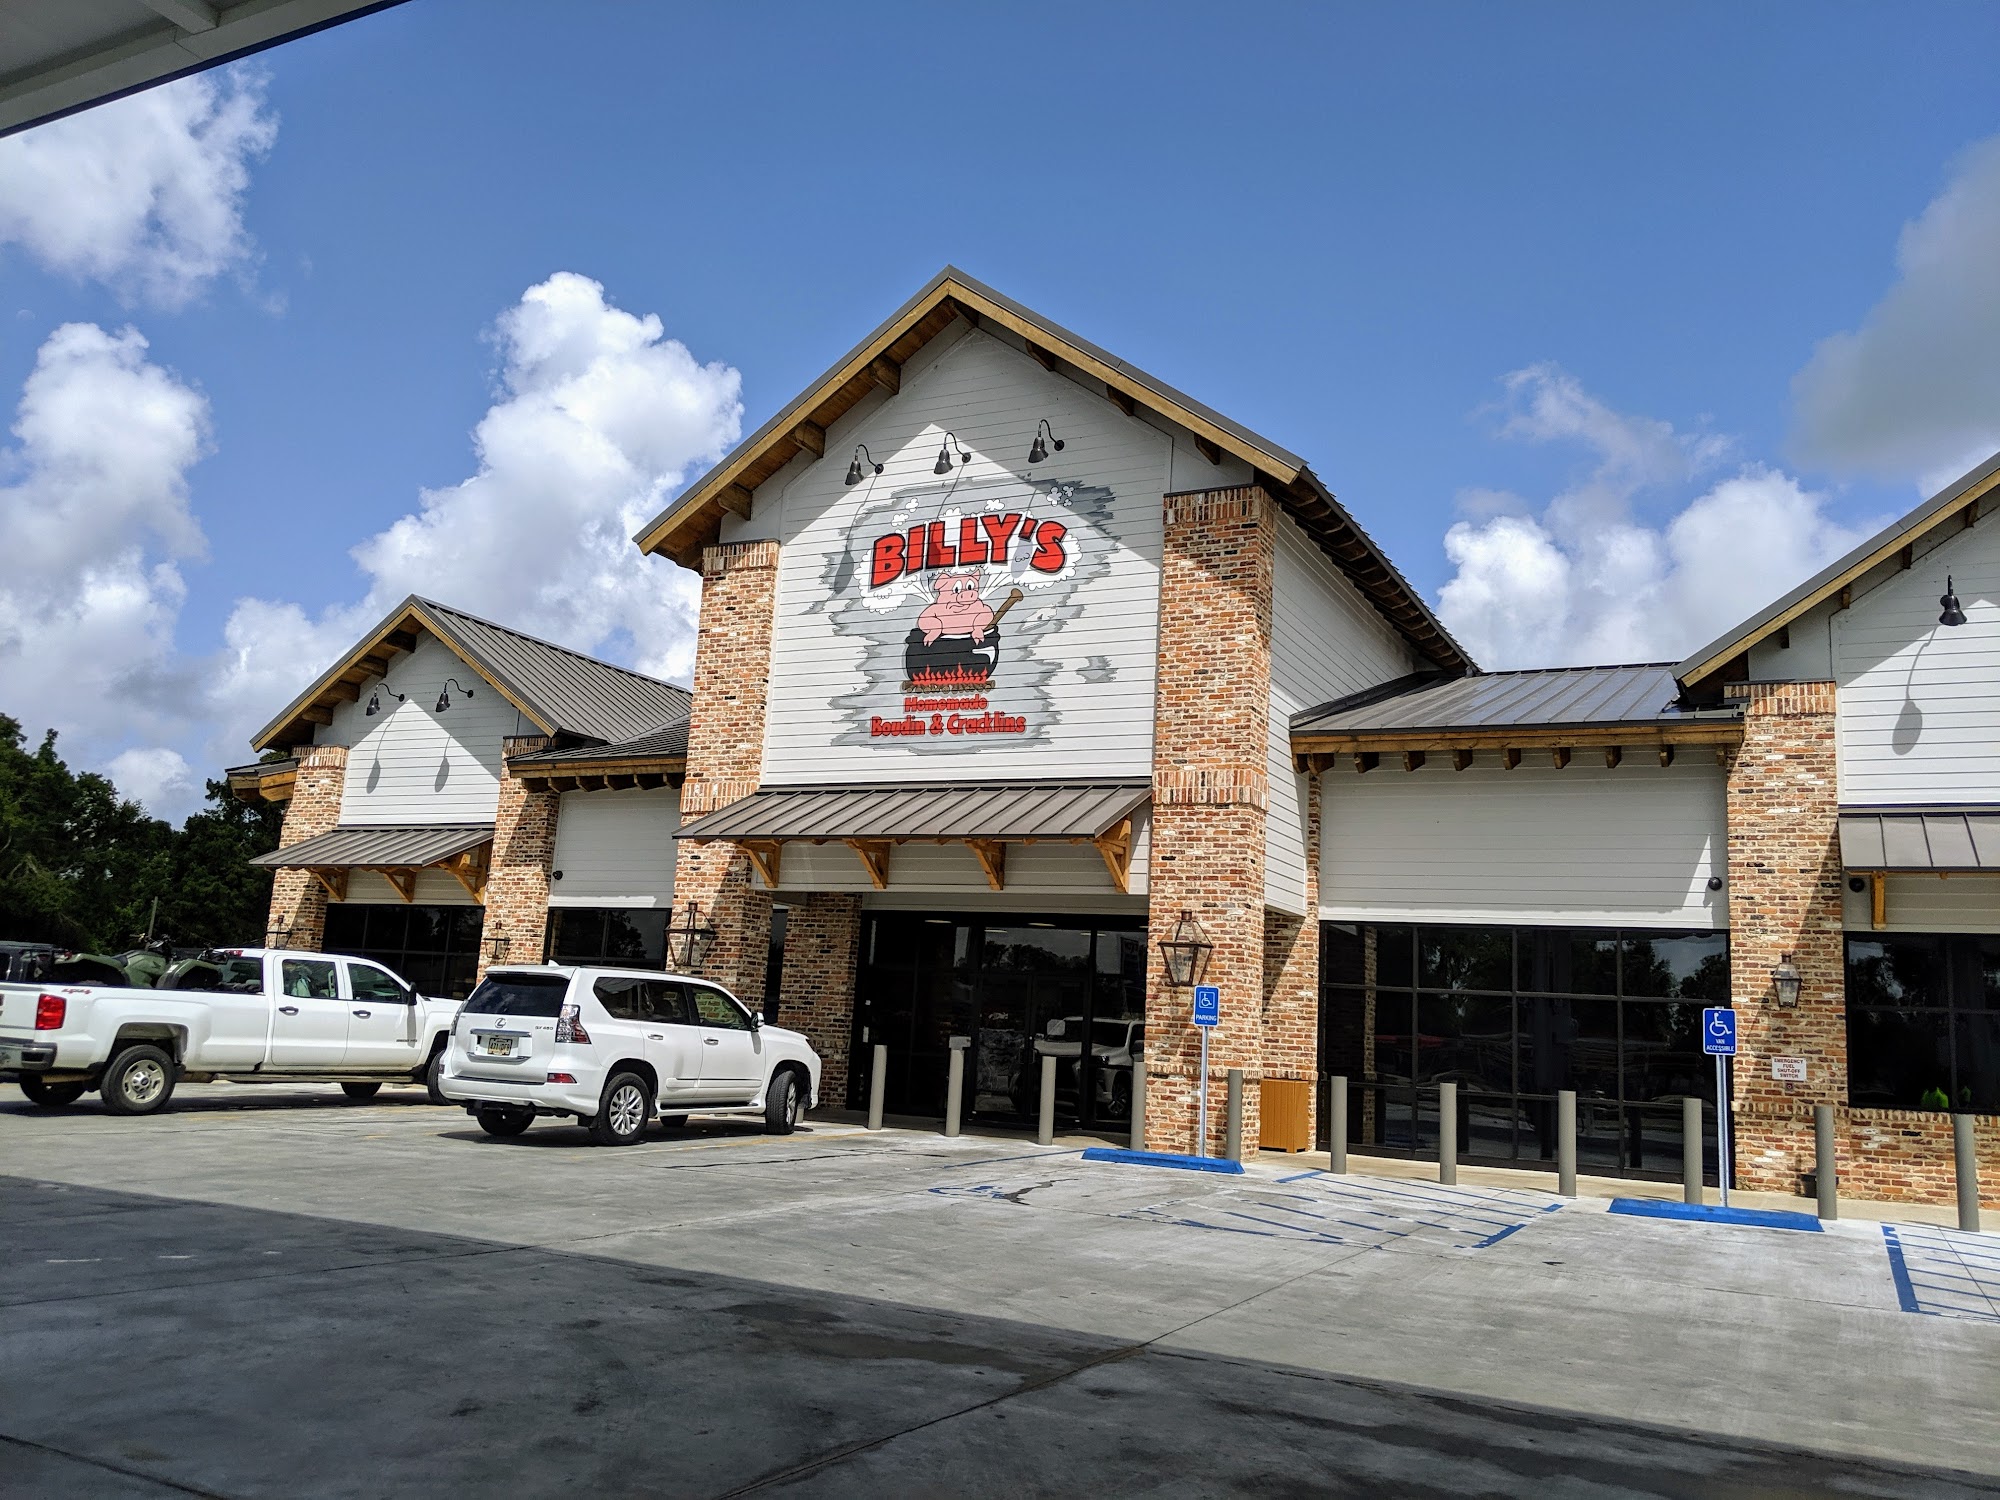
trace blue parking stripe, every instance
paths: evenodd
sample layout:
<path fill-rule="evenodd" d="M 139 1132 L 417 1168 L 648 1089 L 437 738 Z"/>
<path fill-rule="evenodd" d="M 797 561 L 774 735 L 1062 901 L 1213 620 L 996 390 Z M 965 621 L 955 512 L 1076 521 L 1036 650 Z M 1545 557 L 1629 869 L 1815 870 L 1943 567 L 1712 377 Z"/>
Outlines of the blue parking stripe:
<path fill-rule="evenodd" d="M 1883 1225 L 1883 1232 L 1893 1278 L 1901 1310 L 1910 1313 L 1923 1313 L 1912 1283 L 1895 1226 Z"/>

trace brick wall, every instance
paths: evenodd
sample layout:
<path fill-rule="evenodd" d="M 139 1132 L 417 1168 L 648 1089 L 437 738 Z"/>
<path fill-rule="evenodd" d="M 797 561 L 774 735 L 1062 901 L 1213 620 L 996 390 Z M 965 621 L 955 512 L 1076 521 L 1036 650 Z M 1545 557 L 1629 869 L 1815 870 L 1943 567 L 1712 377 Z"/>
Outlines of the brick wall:
<path fill-rule="evenodd" d="M 1265 914 L 1263 1064 L 1265 1078 L 1304 1079 L 1313 1093 L 1307 1117 L 1317 1122 L 1317 1097 L 1319 1009 L 1319 957 L 1318 882 L 1320 827 L 1320 776 L 1314 773 L 1305 778 L 1306 880 L 1305 903 L 1308 916 L 1301 918 L 1267 908 Z"/>
<path fill-rule="evenodd" d="M 1813 1105 L 1835 1106 L 1837 1166 L 1844 1196 L 1945 1204 L 1956 1199 L 1950 1120 L 1940 1113 L 1852 1108 L 1848 1105 L 1842 889 L 1845 876 L 1839 853 L 1834 683 L 1750 683 L 1730 690 L 1745 706 L 1745 736 L 1727 773 L 1728 881 L 1733 1001 L 1738 1011 L 1739 1049 L 1733 1075 L 1736 1181 L 1746 1188 L 1797 1193 L 1815 1161 Z M 1977 1131 L 1983 1199 L 2000 1206 L 2000 1122 L 1987 1117 Z M 1796 1007 L 1776 1005 L 1769 975 L 1787 952 L 1803 976 Z M 1805 1059 L 1805 1082 L 1778 1081 L 1770 1076 L 1773 1057 Z"/>
<path fill-rule="evenodd" d="M 529 791 L 505 770 L 505 758 L 549 748 L 553 742 L 545 736 L 519 736 L 503 739 L 503 766 L 496 805 L 495 830 L 485 891 L 485 914 L 478 971 L 482 978 L 491 962 L 540 963 L 545 957 L 550 873 L 560 807 L 560 795 L 552 791 Z M 505 938 L 504 950 L 496 956 L 494 938 Z"/>
<path fill-rule="evenodd" d="M 332 830 L 338 825 L 348 748 L 340 745 L 315 745 L 300 749 L 298 771 L 281 832 L 281 849 Z M 267 931 L 268 945 L 315 951 L 323 948 L 326 894 L 316 879 L 305 870 L 281 868 L 275 872 Z"/>
<path fill-rule="evenodd" d="M 779 1011 L 780 1024 L 805 1034 L 822 1059 L 821 1103 L 830 1107 L 844 1107 L 847 1099 L 862 911 L 861 898 L 857 893 L 817 892 L 790 904 L 786 922 Z"/>
<path fill-rule="evenodd" d="M 697 635 L 687 769 L 679 803 L 683 824 L 754 793 L 760 778 L 779 548 L 774 540 L 712 546 L 703 551 L 703 592 Z M 677 844 L 675 882 L 676 916 L 692 901 L 718 933 L 703 966 L 703 974 L 724 984 L 755 1009 L 763 1003 L 770 934 L 770 894 L 753 887 L 748 859 L 734 844 Z"/>
<path fill-rule="evenodd" d="M 1259 487 L 1165 496 L 1149 880 L 1149 964 L 1146 1010 L 1146 1144 L 1152 1149 L 1189 1153 L 1196 1147 L 1199 1035 L 1189 1019 L 1191 995 L 1168 987 L 1158 943 L 1171 937 L 1183 910 L 1197 918 L 1214 947 L 1204 979 L 1223 991 L 1222 1023 L 1210 1035 L 1209 1150 L 1220 1152 L 1224 1138 L 1227 1069 L 1240 1066 L 1245 1076 L 1244 1141 L 1246 1155 L 1255 1153 L 1258 1137 L 1258 1090 L 1264 1068 L 1265 910 L 1263 903 L 1274 525 L 1270 500 Z"/>

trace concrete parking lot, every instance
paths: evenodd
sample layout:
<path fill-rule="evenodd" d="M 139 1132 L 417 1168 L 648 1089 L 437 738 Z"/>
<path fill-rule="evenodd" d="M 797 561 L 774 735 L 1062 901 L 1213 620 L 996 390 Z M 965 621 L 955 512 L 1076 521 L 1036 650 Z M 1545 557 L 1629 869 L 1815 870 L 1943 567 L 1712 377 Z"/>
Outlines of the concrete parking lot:
<path fill-rule="evenodd" d="M 6 1087 L 0 1121 L 0 1494 L 136 1496 L 955 1494 L 2000 1495 L 2000 1237 L 1843 1222 L 1810 1234 L 1625 1218 L 1541 1193 L 1332 1176 L 1269 1160 L 1238 1179 L 1098 1164 L 1011 1138 L 869 1132 L 827 1121 L 783 1140 L 731 1123 L 700 1124 L 613 1151 L 548 1122 L 506 1143 L 400 1089 L 357 1107 L 324 1088 L 187 1087 L 165 1117 L 34 1111 Z"/>

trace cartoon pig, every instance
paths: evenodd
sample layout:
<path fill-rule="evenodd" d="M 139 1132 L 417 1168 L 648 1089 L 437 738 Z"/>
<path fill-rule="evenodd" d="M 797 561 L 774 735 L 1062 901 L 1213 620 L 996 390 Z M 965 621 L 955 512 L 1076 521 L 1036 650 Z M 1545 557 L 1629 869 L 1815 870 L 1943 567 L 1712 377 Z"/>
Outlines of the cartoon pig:
<path fill-rule="evenodd" d="M 921 612 L 918 621 L 926 645 L 935 643 L 941 635 L 970 636 L 974 644 L 983 644 L 988 630 L 995 622 L 995 611 L 981 598 L 979 574 L 967 571 L 948 571 L 937 574 L 932 583 L 936 599 Z"/>

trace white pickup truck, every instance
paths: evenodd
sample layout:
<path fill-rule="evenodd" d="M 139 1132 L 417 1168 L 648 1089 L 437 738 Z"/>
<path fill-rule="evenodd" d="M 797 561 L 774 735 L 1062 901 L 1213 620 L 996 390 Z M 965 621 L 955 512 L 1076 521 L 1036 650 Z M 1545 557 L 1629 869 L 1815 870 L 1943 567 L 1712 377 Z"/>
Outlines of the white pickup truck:
<path fill-rule="evenodd" d="M 12 1076 L 32 1103 L 63 1107 L 95 1088 L 111 1113 L 142 1116 L 162 1109 L 179 1081 L 334 1081 L 355 1100 L 369 1098 L 387 1081 L 426 1083 L 434 1102 L 444 1103 L 437 1080 L 457 1003 L 419 995 L 396 974 L 363 958 L 245 947 L 220 951 L 218 988 L 204 991 L 21 983 L 0 983 L 0 1079 Z"/>

